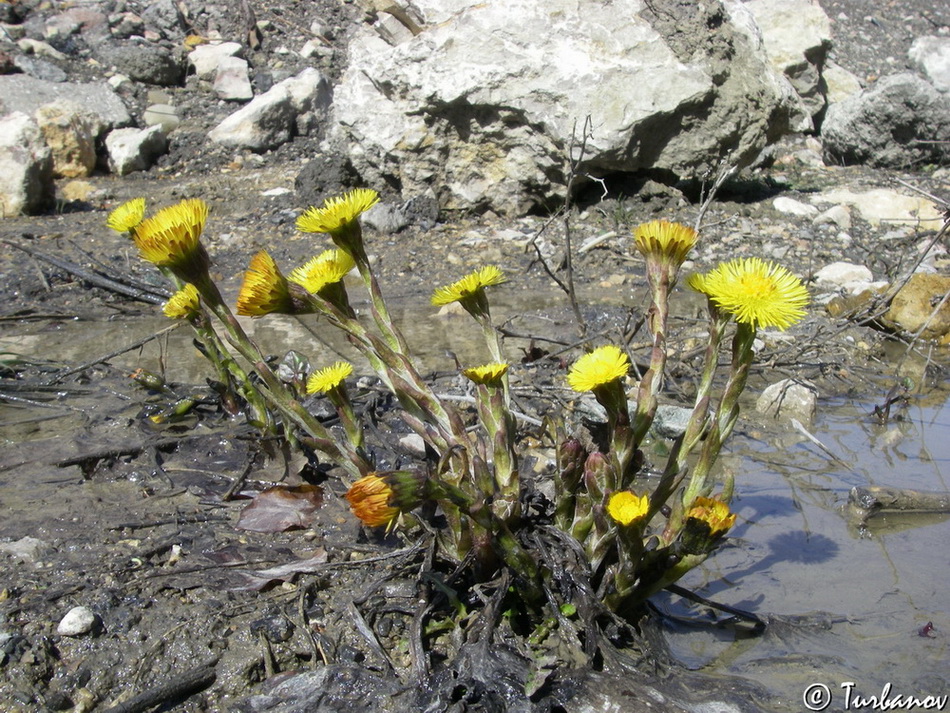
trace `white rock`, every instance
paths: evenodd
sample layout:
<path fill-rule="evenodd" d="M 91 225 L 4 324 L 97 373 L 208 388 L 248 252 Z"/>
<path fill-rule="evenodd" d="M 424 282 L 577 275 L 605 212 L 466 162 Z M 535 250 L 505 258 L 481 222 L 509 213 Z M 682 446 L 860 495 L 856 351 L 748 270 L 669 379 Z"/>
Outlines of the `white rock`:
<path fill-rule="evenodd" d="M 817 225 L 828 224 L 833 224 L 845 230 L 850 230 L 852 223 L 850 209 L 845 205 L 835 205 L 815 216 L 813 223 Z"/>
<path fill-rule="evenodd" d="M 422 457 L 426 455 L 426 445 L 424 439 L 417 434 L 412 433 L 404 436 L 399 439 L 399 445 L 411 454 Z"/>
<path fill-rule="evenodd" d="M 70 637 L 80 636 L 91 632 L 96 625 L 97 621 L 97 616 L 92 610 L 84 606 L 78 606 L 69 610 L 59 623 L 57 627 L 57 634 Z"/>
<path fill-rule="evenodd" d="M 213 89 L 220 98 L 229 101 L 246 101 L 254 98 L 248 72 L 248 64 L 245 60 L 238 57 L 223 57 L 219 62 L 213 85 Z"/>
<path fill-rule="evenodd" d="M 24 537 L 11 543 L 0 543 L 0 551 L 6 554 L 19 559 L 25 562 L 35 563 L 38 559 L 41 551 L 48 547 L 47 543 L 39 539 L 29 536 Z"/>
<path fill-rule="evenodd" d="M 872 225 L 876 226 L 882 223 L 889 226 L 902 223 L 917 226 L 922 230 L 938 230 L 943 224 L 942 213 L 935 203 L 920 196 L 909 196 L 890 189 L 875 189 L 864 192 L 856 192 L 842 188 L 822 192 L 810 200 L 816 204 L 846 204 L 856 207 L 862 218 Z"/>
<path fill-rule="evenodd" d="M 586 144 L 585 170 L 633 171 L 650 168 L 691 175 L 717 165 L 727 145 L 736 164 L 750 162 L 764 145 L 767 133 L 786 123 L 801 104 L 788 81 L 773 70 L 764 51 L 734 17 L 754 22 L 742 3 L 729 1 L 727 17 L 713 4 L 700 4 L 679 23 L 653 26 L 640 13 L 645 7 L 637 0 L 585 4 L 583 13 L 569 0 L 512 0 L 506 3 L 487 3 L 476 0 L 419 0 L 413 4 L 426 19 L 426 28 L 408 41 L 389 46 L 371 26 L 360 27 L 350 41 L 348 66 L 335 90 L 332 138 L 344 145 L 357 172 L 371 186 L 397 181 L 408 195 L 435 187 L 441 206 L 450 209 L 482 208 L 509 214 L 523 214 L 531 207 L 564 196 L 564 151 L 590 115 L 593 135 Z M 728 30 L 709 33 L 707 12 L 728 26 Z"/>
<path fill-rule="evenodd" d="M 242 46 L 236 42 L 225 42 L 221 43 L 197 45 L 188 55 L 188 63 L 193 67 L 198 78 L 209 80 L 213 79 L 221 61 L 226 58 L 237 57 L 242 53 Z"/>
<path fill-rule="evenodd" d="M 928 78 L 933 85 L 944 92 L 950 92 L 950 37 L 926 36 L 915 40 L 908 53 L 911 60 Z"/>
<path fill-rule="evenodd" d="M 33 118 L 21 112 L 15 112 L 0 118 L 0 217 L 32 212 L 42 207 L 52 198 L 53 193 L 51 152 L 43 140 L 39 127 Z"/>
<path fill-rule="evenodd" d="M 815 386 L 809 383 L 790 379 L 785 379 L 769 386 L 762 393 L 756 402 L 756 410 L 768 416 L 785 421 L 795 418 L 804 424 L 808 424 L 814 420 L 817 410 L 817 390 Z"/>
<path fill-rule="evenodd" d="M 873 273 L 865 266 L 844 262 L 835 262 L 821 268 L 814 275 L 816 288 L 827 290 L 845 289 L 856 283 L 871 283 L 873 279 Z"/>
<path fill-rule="evenodd" d="M 296 130 L 296 122 L 299 115 L 310 112 L 323 113 L 329 107 L 331 96 L 330 85 L 318 70 L 309 67 L 297 75 L 279 83 L 263 94 L 256 97 L 248 104 L 224 119 L 208 134 L 211 140 L 222 145 L 259 151 L 265 151 L 288 141 Z"/>
<path fill-rule="evenodd" d="M 802 99 L 810 118 L 825 108 L 826 100 L 822 90 L 821 71 L 827 51 L 831 44 L 831 22 L 816 0 L 749 0 L 743 4 L 754 16 L 762 34 L 763 43 L 773 67 L 785 75 Z M 814 128 L 810 120 L 808 128 Z"/>
<path fill-rule="evenodd" d="M 817 215 L 819 211 L 815 206 L 803 203 L 784 196 L 778 196 L 773 201 L 773 207 L 780 212 L 786 214 L 804 217 L 812 217 Z"/>
<path fill-rule="evenodd" d="M 157 125 L 142 130 L 130 128 L 114 130 L 107 135 L 105 141 L 108 154 L 108 161 L 111 172 L 121 176 L 136 171 L 148 170 L 155 158 L 167 150 L 168 143 L 161 126 Z"/>

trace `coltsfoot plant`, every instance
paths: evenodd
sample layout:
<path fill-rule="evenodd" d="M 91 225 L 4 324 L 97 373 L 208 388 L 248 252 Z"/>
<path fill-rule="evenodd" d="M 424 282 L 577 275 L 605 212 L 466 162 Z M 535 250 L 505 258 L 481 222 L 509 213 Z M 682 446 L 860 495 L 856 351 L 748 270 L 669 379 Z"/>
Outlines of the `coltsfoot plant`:
<path fill-rule="evenodd" d="M 509 385 L 510 366 L 491 315 L 488 291 L 508 279 L 499 267 L 487 265 L 432 293 L 432 305 L 458 304 L 480 325 L 492 361 L 460 371 L 473 385 L 478 423 L 476 430 L 422 378 L 400 328 L 391 317 L 366 252 L 359 216 L 379 201 L 375 190 L 357 189 L 306 210 L 296 222 L 300 232 L 328 234 L 335 245 L 285 275 L 266 250 L 252 257 L 237 299 L 237 315 L 317 314 L 343 333 L 398 402 L 401 419 L 424 440 L 431 458 L 410 469 L 386 472 L 375 467 L 346 385 L 354 366 L 342 361 L 312 371 L 305 390 L 325 395 L 337 410 L 342 428 L 332 432 L 301 404 L 299 393 L 279 379 L 256 344 L 246 334 L 209 274 L 210 259 L 200 240 L 209 211 L 202 200 L 185 200 L 146 218 L 144 199 L 123 204 L 110 215 L 108 226 L 130 235 L 143 258 L 157 266 L 179 289 L 164 308 L 169 317 L 190 322 L 202 351 L 214 365 L 220 390 L 262 430 L 308 446 L 342 469 L 349 487 L 346 497 L 354 514 L 369 528 L 407 527 L 424 516 L 437 531 L 440 557 L 467 565 L 475 579 L 487 580 L 506 567 L 518 578 L 518 590 L 529 604 L 540 605 L 552 596 L 551 569 L 536 551 L 539 533 L 552 534 L 582 556 L 592 592 L 609 610 L 632 617 L 648 597 L 674 582 L 709 556 L 736 521 L 729 509 L 734 487 L 732 476 L 715 477 L 712 466 L 734 426 L 760 328 L 787 328 L 802 317 L 809 297 L 800 280 L 783 267 L 754 258 L 729 261 L 704 274 L 689 275 L 687 285 L 707 297 L 708 347 L 686 431 L 674 441 L 658 481 L 645 478 L 641 448 L 656 414 L 668 358 L 669 301 L 683 263 L 699 237 L 694 229 L 658 219 L 636 227 L 632 243 L 645 260 L 651 302 L 645 320 L 652 338 L 648 368 L 628 395 L 631 361 L 624 344 L 594 345 L 571 366 L 565 383 L 576 392 L 592 394 L 606 412 L 606 436 L 600 448 L 585 447 L 556 423 L 555 502 L 547 513 L 526 513 L 526 493 Z M 356 314 L 342 278 L 355 268 L 369 297 L 369 317 Z M 726 373 L 717 399 L 714 386 L 719 369 Z M 720 367 L 721 351 L 730 354 L 728 366 Z M 731 348 L 724 346 L 732 324 Z"/>

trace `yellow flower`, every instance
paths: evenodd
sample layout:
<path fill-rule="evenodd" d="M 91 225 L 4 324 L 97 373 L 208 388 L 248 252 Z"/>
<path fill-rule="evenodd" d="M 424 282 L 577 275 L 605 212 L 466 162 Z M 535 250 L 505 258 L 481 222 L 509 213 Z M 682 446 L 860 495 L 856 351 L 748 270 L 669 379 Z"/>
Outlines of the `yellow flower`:
<path fill-rule="evenodd" d="M 300 285 L 310 293 L 317 294 L 327 286 L 341 281 L 353 268 L 355 264 L 351 256 L 342 250 L 327 250 L 310 260 L 302 266 L 292 271 L 288 279 Z"/>
<path fill-rule="evenodd" d="M 611 494 L 607 504 L 607 511 L 611 518 L 620 524 L 626 526 L 645 517 L 649 509 L 649 497 L 645 495 L 639 496 L 630 491 L 618 491 Z"/>
<path fill-rule="evenodd" d="M 112 229 L 121 233 L 130 231 L 140 224 L 144 218 L 145 212 L 146 202 L 144 198 L 137 198 L 128 201 L 115 208 L 109 215 L 107 221 L 107 226 Z"/>
<path fill-rule="evenodd" d="M 489 364 L 475 367 L 464 370 L 463 374 L 474 383 L 495 385 L 499 384 L 501 379 L 507 372 L 510 365 L 506 363 L 491 363 Z"/>
<path fill-rule="evenodd" d="M 664 220 L 655 220 L 639 225 L 634 232 L 635 246 L 646 258 L 651 256 L 668 259 L 677 266 L 682 264 L 691 248 L 695 245 L 698 236 L 695 230 L 687 226 L 677 223 Z"/>
<path fill-rule="evenodd" d="M 687 285 L 692 289 L 703 294 L 708 294 L 706 287 L 705 280 L 706 276 L 700 273 L 691 273 L 686 279 Z"/>
<path fill-rule="evenodd" d="M 736 520 L 736 515 L 731 513 L 727 504 L 717 499 L 698 496 L 686 514 L 687 520 L 694 519 L 705 523 L 709 528 L 709 537 L 715 538 L 724 534 L 733 526 Z"/>
<path fill-rule="evenodd" d="M 738 322 L 749 324 L 753 327 L 776 327 L 783 330 L 795 323 L 806 314 L 804 308 L 809 299 L 808 293 L 801 281 L 784 267 L 756 258 L 743 258 L 724 263 L 705 275 L 702 281 L 703 291 L 722 309 L 733 314 Z"/>
<path fill-rule="evenodd" d="M 273 259 L 264 249 L 253 256 L 238 294 L 237 303 L 237 314 L 245 316 L 261 316 L 272 313 L 293 313 L 293 306 L 288 283 Z"/>
<path fill-rule="evenodd" d="M 350 487 L 345 496 L 353 512 L 362 522 L 371 527 L 389 526 L 401 512 L 399 508 L 391 504 L 394 492 L 388 481 L 374 472 L 358 480 Z"/>
<path fill-rule="evenodd" d="M 353 368 L 350 363 L 343 361 L 338 361 L 330 366 L 326 367 L 311 374 L 307 383 L 307 392 L 311 394 L 316 393 L 325 393 L 337 388 L 353 373 Z"/>
<path fill-rule="evenodd" d="M 573 390 L 580 392 L 592 391 L 597 388 L 624 377 L 630 369 L 630 363 L 628 357 L 622 350 L 615 346 L 608 345 L 600 347 L 578 359 L 572 367 L 568 375 L 568 383 Z"/>
<path fill-rule="evenodd" d="M 166 316 L 173 319 L 187 319 L 192 317 L 198 313 L 199 309 L 199 296 L 197 290 L 194 285 L 188 283 L 170 297 L 164 306 L 163 311 Z"/>
<path fill-rule="evenodd" d="M 202 199 L 189 199 L 163 209 L 150 218 L 143 220 L 133 232 L 133 238 L 142 258 L 160 267 L 168 267 L 187 282 L 195 282 L 208 268 L 209 260 L 199 240 L 208 214 L 208 206 Z"/>
<path fill-rule="evenodd" d="M 362 252 L 362 231 L 357 219 L 363 213 L 375 205 L 380 198 L 375 190 L 362 188 L 352 190 L 343 195 L 326 199 L 321 207 L 309 207 L 296 221 L 297 229 L 303 232 L 330 234 L 337 246 L 348 252 Z"/>
<path fill-rule="evenodd" d="M 473 272 L 450 285 L 437 288 L 433 294 L 431 301 L 433 305 L 439 306 L 462 301 L 477 295 L 487 287 L 503 283 L 507 280 L 501 270 L 495 266 L 486 266 Z"/>

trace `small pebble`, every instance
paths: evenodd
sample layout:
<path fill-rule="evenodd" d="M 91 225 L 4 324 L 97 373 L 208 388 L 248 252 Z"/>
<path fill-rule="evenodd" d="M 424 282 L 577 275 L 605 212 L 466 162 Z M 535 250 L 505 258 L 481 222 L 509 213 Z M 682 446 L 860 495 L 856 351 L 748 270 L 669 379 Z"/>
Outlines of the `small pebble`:
<path fill-rule="evenodd" d="M 57 633 L 62 636 L 80 636 L 89 633 L 95 626 L 97 619 L 96 614 L 89 607 L 79 606 L 70 609 L 60 622 L 57 628 Z"/>

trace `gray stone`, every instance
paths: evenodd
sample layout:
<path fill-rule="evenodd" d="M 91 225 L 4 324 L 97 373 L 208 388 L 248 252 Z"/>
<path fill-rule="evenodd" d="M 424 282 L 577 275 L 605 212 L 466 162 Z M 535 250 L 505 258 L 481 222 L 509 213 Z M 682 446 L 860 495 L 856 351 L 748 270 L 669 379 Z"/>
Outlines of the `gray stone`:
<path fill-rule="evenodd" d="M 83 635 L 92 632 L 99 622 L 97 615 L 90 608 L 83 606 L 78 606 L 69 610 L 59 623 L 56 632 L 61 636 L 74 637 Z"/>
<path fill-rule="evenodd" d="M 950 92 L 950 37 L 927 36 L 916 39 L 909 51 L 909 58 L 925 75 L 936 88 L 944 92 Z"/>
<path fill-rule="evenodd" d="M 71 101 L 87 109 L 99 119 L 98 132 L 117 127 L 126 126 L 131 123 L 131 117 L 123 101 L 108 84 L 100 82 L 92 83 L 58 83 L 46 81 L 23 75 L 0 75 L 0 113 L 21 112 L 33 115 L 41 106 L 63 100 Z"/>
<path fill-rule="evenodd" d="M 761 32 L 764 46 L 773 67 L 787 77 L 801 99 L 807 113 L 804 123 L 795 128 L 809 130 L 814 128 L 812 118 L 822 112 L 826 106 L 825 88 L 822 76 L 823 67 L 831 42 L 831 22 L 818 3 L 811 0 L 751 0 L 744 3 L 746 8 L 752 13 Z"/>
<path fill-rule="evenodd" d="M 279 83 L 263 94 L 256 97 L 246 106 L 224 119 L 208 134 L 211 140 L 222 145 L 258 151 L 265 151 L 288 141 L 295 134 L 297 116 L 308 112 L 323 113 L 330 104 L 330 85 L 317 69 L 309 68 L 299 74 Z"/>
<path fill-rule="evenodd" d="M 817 225 L 833 224 L 845 230 L 850 230 L 852 223 L 850 209 L 844 205 L 835 205 L 822 212 L 814 217 L 813 223 Z"/>
<path fill-rule="evenodd" d="M 403 207 L 381 202 L 362 215 L 361 220 L 364 224 L 385 235 L 394 234 L 405 228 L 410 222 Z"/>
<path fill-rule="evenodd" d="M 420 34 L 392 47 L 370 26 L 360 28 L 350 41 L 348 66 L 334 94 L 333 139 L 346 150 L 361 179 L 369 185 L 399 184 L 410 195 L 434 186 L 443 207 L 520 214 L 564 197 L 566 150 L 589 114 L 594 127 L 579 171 L 593 173 L 654 169 L 690 176 L 715 168 L 725 154 L 738 166 L 749 164 L 767 142 L 785 132 L 801 104 L 788 81 L 773 70 L 764 50 L 747 28 L 755 24 L 741 2 L 689 4 L 655 14 L 638 0 L 588 4 L 580 14 L 569 0 L 513 0 L 514 4 L 481 3 L 476 0 L 421 0 L 413 4 L 428 21 Z"/>
<path fill-rule="evenodd" d="M 52 82 L 65 82 L 68 77 L 65 71 L 50 62 L 26 55 L 19 55 L 13 58 L 14 65 L 22 72 L 36 78 Z"/>
<path fill-rule="evenodd" d="M 183 19 L 175 0 L 150 0 L 150 2 L 142 4 L 146 7 L 142 13 L 143 20 L 151 26 L 166 36 L 177 37 L 183 35 Z"/>
<path fill-rule="evenodd" d="M 98 119 L 78 104 L 68 101 L 61 101 L 46 105 L 37 110 L 35 117 L 44 139 L 52 154 L 53 176 L 73 178 L 91 175 L 96 165 L 96 150 L 95 143 L 98 131 Z"/>
<path fill-rule="evenodd" d="M 236 42 L 220 42 L 200 45 L 194 48 L 187 56 L 188 65 L 193 68 L 197 78 L 212 80 L 221 61 L 227 58 L 240 56 L 242 52 L 242 46 Z"/>
<path fill-rule="evenodd" d="M 692 413 L 692 409 L 673 405 L 659 405 L 652 426 L 653 431 L 658 435 L 665 438 L 673 439 L 677 438 L 685 433 L 690 418 Z"/>
<path fill-rule="evenodd" d="M 49 203 L 53 195 L 52 168 L 51 152 L 43 140 L 38 126 L 32 117 L 20 111 L 0 117 L 0 217 L 35 212 Z"/>
<path fill-rule="evenodd" d="M 884 77 L 868 89 L 841 102 L 830 106 L 822 126 L 822 133 L 826 162 L 900 168 L 923 163 L 942 163 L 950 161 L 950 144 L 934 141 L 950 135 L 950 97 L 940 92 L 931 84 L 913 74 L 904 73 Z"/>
<path fill-rule="evenodd" d="M 36 538 L 30 536 L 26 536 L 13 542 L 5 543 L 0 543 L 0 551 L 6 554 L 25 562 L 34 563 L 38 561 L 41 552 L 47 548 L 48 543 Z"/>
<path fill-rule="evenodd" d="M 213 89 L 219 98 L 229 101 L 246 101 L 253 98 L 253 91 L 248 74 L 248 63 L 243 59 L 236 57 L 224 57 L 219 61 L 213 85 Z"/>
<path fill-rule="evenodd" d="M 118 129 L 111 132 L 107 135 L 105 140 L 110 170 L 114 173 L 121 176 L 136 171 L 147 170 L 152 164 L 153 160 L 167 150 L 168 143 L 161 126 L 155 125 L 143 130 L 132 128 Z"/>
<path fill-rule="evenodd" d="M 822 78 L 825 84 L 825 95 L 829 105 L 843 101 L 848 98 L 859 93 L 862 89 L 861 80 L 854 74 L 833 62 L 829 60 L 825 64 L 822 73 Z"/>
<path fill-rule="evenodd" d="M 17 42 L 17 46 L 26 54 L 34 54 L 39 56 L 43 56 L 61 61 L 65 61 L 67 56 L 54 48 L 49 44 L 45 42 L 31 38 L 23 38 Z"/>
<path fill-rule="evenodd" d="M 756 410 L 765 415 L 783 421 L 789 421 L 794 418 L 804 424 L 813 423 L 817 410 L 817 390 L 815 386 L 807 382 L 790 379 L 785 379 L 767 387 L 759 397 L 756 403 Z"/>
<path fill-rule="evenodd" d="M 141 35 L 144 33 L 145 25 L 143 18 L 131 12 L 124 12 L 109 17 L 112 36 L 118 39 L 127 39 L 134 35 Z"/>
<path fill-rule="evenodd" d="M 134 80 L 153 85 L 168 86 L 180 84 L 183 74 L 182 60 L 178 54 L 159 46 L 142 43 L 131 43 L 118 46 L 110 46 L 100 50 L 99 59 L 104 64 L 113 66 L 117 70 Z"/>

